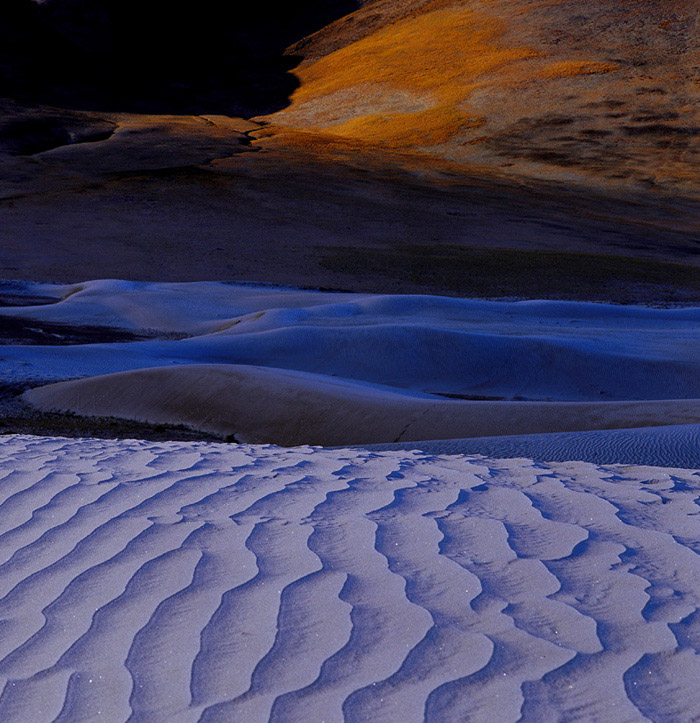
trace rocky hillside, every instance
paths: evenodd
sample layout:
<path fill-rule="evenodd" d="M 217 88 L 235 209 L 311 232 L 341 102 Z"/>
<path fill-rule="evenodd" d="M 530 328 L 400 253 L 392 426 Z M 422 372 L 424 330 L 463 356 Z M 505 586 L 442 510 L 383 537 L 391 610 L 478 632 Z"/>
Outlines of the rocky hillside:
<path fill-rule="evenodd" d="M 617 185 L 676 188 L 696 187 L 700 142 L 700 4 L 697 0 L 661 2 L 649 0 L 609 0 L 536 2 L 532 0 L 378 0 L 294 45 L 288 52 L 303 55 L 304 61 L 293 71 L 299 82 L 288 107 L 269 118 L 276 123 L 329 133 L 384 147 L 428 151 L 461 163 L 486 164 L 506 173 L 566 180 L 603 181 Z"/>

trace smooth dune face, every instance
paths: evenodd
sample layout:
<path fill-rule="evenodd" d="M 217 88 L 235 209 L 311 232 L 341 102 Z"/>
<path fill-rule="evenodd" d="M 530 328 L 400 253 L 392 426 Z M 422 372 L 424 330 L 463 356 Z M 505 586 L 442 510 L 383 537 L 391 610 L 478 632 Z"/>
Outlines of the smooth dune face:
<path fill-rule="evenodd" d="M 698 479 L 696 472 L 645 467 L 598 467 L 585 463 L 551 464 L 417 454 L 145 442 L 49 439 L 13 436 L 0 439 L 1 584 L 0 717 L 9 723 L 43 720 L 94 720 L 313 721 L 328 720 L 509 722 L 577 718 L 600 721 L 696 720 L 700 715 L 697 627 L 700 565 L 696 552 Z"/>
<path fill-rule="evenodd" d="M 205 366 L 194 364 L 181 367 L 161 367 L 93 377 L 44 386 L 25 392 L 21 397 L 38 409 L 158 423 L 182 424 L 247 443 L 270 443 L 288 446 L 307 444 L 333 446 L 433 439 L 446 439 L 641 427 L 671 424 L 700 424 L 700 400 L 633 401 L 629 402 L 543 402 L 465 401 L 430 398 L 413 398 L 397 389 L 370 387 L 321 375 L 235 365 Z"/>
<path fill-rule="evenodd" d="M 37 285 L 35 291 L 55 296 L 57 303 L 4 309 L 4 316 L 82 326 L 94 324 L 131 330 L 148 329 L 157 337 L 151 341 L 111 345 L 90 344 L 61 347 L 7 346 L 0 360 L 0 372 L 29 380 L 51 380 L 175 364 L 238 364 L 286 369 L 393 387 L 408 393 L 438 393 L 509 399 L 587 401 L 700 398 L 700 363 L 698 359 L 700 312 L 697 308 L 667 309 L 561 302 L 495 302 L 417 295 L 395 296 L 341 294 L 214 283 L 192 284 L 151 284 L 111 280 L 63 286 Z M 174 340 L 167 336 L 180 331 L 189 338 Z"/>
<path fill-rule="evenodd" d="M 490 302 L 430 296 L 359 295 L 217 283 L 155 284 L 104 280 L 72 285 L 31 285 L 26 291 L 54 298 L 55 303 L 5 308 L 4 317 L 28 325 L 48 322 L 47 345 L 6 345 L 0 360 L 0 376 L 32 386 L 59 381 L 27 392 L 23 398 L 38 408 L 161 423 L 181 423 L 222 436 L 255 443 L 342 445 L 627 428 L 700 423 L 700 311 L 696 308 L 662 309 L 562 302 Z M 149 329 L 150 340 L 50 346 L 62 323 L 76 330 L 94 328 L 133 333 Z"/>
<path fill-rule="evenodd" d="M 699 138 L 697 58 L 700 54 L 697 29 L 698 3 L 611 2 L 600 0 L 583 4 L 569 0 L 541 4 L 518 0 L 407 3 L 380 2 L 361 9 L 293 48 L 307 59 L 294 71 L 301 84 L 291 97 L 291 105 L 271 117 L 276 123 L 302 129 L 314 129 L 382 147 L 425 150 L 462 163 L 480 163 L 512 174 L 637 187 L 653 185 L 696 191 L 695 161 Z"/>

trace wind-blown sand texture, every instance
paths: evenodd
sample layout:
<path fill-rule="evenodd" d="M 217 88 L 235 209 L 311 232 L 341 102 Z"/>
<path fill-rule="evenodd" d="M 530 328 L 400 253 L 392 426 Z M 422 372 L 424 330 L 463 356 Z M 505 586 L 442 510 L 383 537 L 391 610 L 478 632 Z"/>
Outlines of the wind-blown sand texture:
<path fill-rule="evenodd" d="M 175 443 L 49 439 L 14 436 L 0 440 L 2 558 L 0 672 L 4 683 L 0 703 L 1 720 L 259 721 L 546 721 L 695 721 L 700 715 L 698 609 L 700 602 L 697 500 L 700 482 L 696 471 L 642 467 L 599 467 L 583 463 L 542 465 L 527 461 L 435 456 L 412 452 L 374 452 Z"/>
<path fill-rule="evenodd" d="M 298 0 L 274 11 L 262 3 L 168 4 L 149 17 L 141 0 L 4 0 L 0 36 L 0 301 L 0 413 L 0 722 L 294 722 L 696 723 L 700 722 L 700 236 L 700 0 Z M 305 288 L 254 286 L 245 279 Z M 131 440 L 145 428 L 154 442 Z"/>
<path fill-rule="evenodd" d="M 472 455 L 482 455 L 492 458 L 526 458 L 549 462 L 554 461 L 558 462 L 574 460 L 603 464 L 611 463 L 686 468 L 700 468 L 700 424 L 693 424 L 607 430 L 502 436 L 459 439 L 426 440 L 389 444 L 366 445 L 362 448 L 384 451 L 409 450 L 417 449 L 430 454 L 443 455 L 467 454 Z"/>

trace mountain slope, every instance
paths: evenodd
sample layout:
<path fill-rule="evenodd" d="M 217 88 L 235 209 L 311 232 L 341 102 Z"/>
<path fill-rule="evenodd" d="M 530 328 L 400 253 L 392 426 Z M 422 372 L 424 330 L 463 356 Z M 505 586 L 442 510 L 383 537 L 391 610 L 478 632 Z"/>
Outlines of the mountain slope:
<path fill-rule="evenodd" d="M 3 277 L 76 281 L 84 278 L 249 279 L 370 291 L 540 296 L 609 299 L 675 298 L 678 273 L 695 288 L 691 269 L 654 267 L 652 275 L 670 288 L 659 294 L 638 294 L 649 274 L 617 257 L 645 256 L 696 267 L 700 237 L 698 22 L 700 2 L 529 0 L 306 1 L 274 17 L 263 7 L 200 4 L 196 12 L 149 18 L 133 0 L 48 0 L 37 7 L 31 0 L 11 0 L 0 35 L 0 101 L 0 273 Z M 140 21 L 115 43 L 113 25 L 96 22 L 94 35 L 77 30 L 93 27 L 79 9 Z M 564 273 L 550 273 L 560 252 L 586 253 L 585 267 L 605 268 L 583 292 L 580 258 L 567 256 Z M 253 116 L 255 123 L 230 118 L 236 115 Z"/>
<path fill-rule="evenodd" d="M 522 175 L 622 185 L 696 189 L 699 146 L 700 44 L 699 3 L 596 0 L 587 4 L 566 0 L 546 3 L 529 0 L 476 0 L 400 3 L 385 0 L 365 6 L 289 49 L 304 55 L 305 59 L 294 72 L 300 83 L 289 106 L 268 119 L 278 124 L 321 131 L 385 147 L 426 151 L 461 162 L 485 164 Z"/>

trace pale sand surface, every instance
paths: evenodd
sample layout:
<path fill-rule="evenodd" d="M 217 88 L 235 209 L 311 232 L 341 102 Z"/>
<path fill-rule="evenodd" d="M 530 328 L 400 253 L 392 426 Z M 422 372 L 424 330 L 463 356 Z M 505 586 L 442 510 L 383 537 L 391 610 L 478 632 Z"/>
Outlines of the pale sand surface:
<path fill-rule="evenodd" d="M 697 0 L 653 2 L 359 0 L 359 11 L 323 27 L 356 5 L 346 0 L 302 3 L 280 15 L 261 7 L 170 9 L 153 23 L 129 18 L 137 2 L 12 1 L 0 54 L 0 72 L 20 94 L 37 102 L 155 110 L 162 115 L 72 111 L 0 100 L 0 277 L 61 282 L 17 285 L 0 317 L 0 424 L 7 404 L 24 414 L 18 390 L 41 407 L 119 416 L 84 418 L 30 411 L 38 426 L 55 418 L 138 432 L 134 419 L 174 422 L 240 440 L 334 444 L 405 440 L 424 451 L 375 450 L 0 436 L 0 718 L 3 722 L 340 721 L 695 723 L 700 720 L 700 475 L 700 310 L 534 302 L 488 304 L 462 298 L 542 298 L 634 302 L 700 302 L 699 110 Z M 111 277 L 172 282 L 249 279 L 355 291 L 364 296 L 211 284 L 137 284 Z M 12 21 L 22 4 L 57 18 L 67 47 Z M 251 122 L 212 113 L 246 112 L 246 87 L 271 115 Z M 120 47 L 111 48 L 111 14 L 125 18 Z M 151 59 L 168 71 L 152 89 Z M 283 46 L 320 27 L 276 63 Z M 240 72 L 239 37 L 253 54 Z M 89 29 L 71 24 L 89 4 Z M 257 40 L 246 29 L 251 17 L 262 19 Z M 49 66 L 36 63 L 36 47 L 52 58 Z"/>
<path fill-rule="evenodd" d="M 689 723 L 700 718 L 700 619 L 698 473 L 687 470 L 632 466 L 601 467 L 584 463 L 551 464 L 417 453 L 94 440 L 10 436 L 0 439 L 0 614 L 4 622 L 0 648 L 0 717 L 9 723 L 44 720 L 227 721 L 453 721 L 498 722 L 566 720 L 636 723 L 645 720 Z"/>
<path fill-rule="evenodd" d="M 564 302 L 491 302 L 418 295 L 390 296 L 340 294 L 227 284 L 142 284 L 118 281 L 102 281 L 63 287 L 36 285 L 31 289 L 53 294 L 57 303 L 1 310 L 6 317 L 82 326 L 99 325 L 138 331 L 147 326 L 154 339 L 118 344 L 75 344 L 67 346 L 6 345 L 0 358 L 0 372 L 6 379 L 48 381 L 159 366 L 190 364 L 241 364 L 301 371 L 364 383 L 392 386 L 407 393 L 437 393 L 493 399 L 588 401 L 700 398 L 700 308 L 658 309 Z M 189 338 L 173 338 L 171 334 L 183 334 Z"/>
<path fill-rule="evenodd" d="M 337 445 L 606 429 L 700 423 L 700 308 L 655 308 L 547 301 L 501 302 L 414 295 L 366 295 L 223 283 L 162 284 L 103 280 L 71 285 L 15 284 L 13 301 L 20 304 L 22 295 L 49 303 L 8 306 L 0 311 L 6 319 L 49 336 L 59 329 L 68 328 L 78 342 L 80 329 L 103 329 L 148 337 L 121 343 L 12 343 L 1 347 L 0 376 L 6 384 L 29 386 L 60 382 L 26 393 L 24 399 L 41 409 L 163 423 L 187 424 L 204 431 L 245 441 Z"/>
<path fill-rule="evenodd" d="M 552 432 L 700 423 L 700 399 L 603 402 L 536 402 L 468 401 L 413 396 L 390 388 L 372 387 L 333 378 L 293 371 L 246 366 L 222 365 L 187 365 L 130 371 L 47 385 L 23 393 L 22 398 L 39 409 L 104 417 L 109 416 L 158 423 L 182 424 L 245 442 L 255 443 L 337 445 Z"/>

